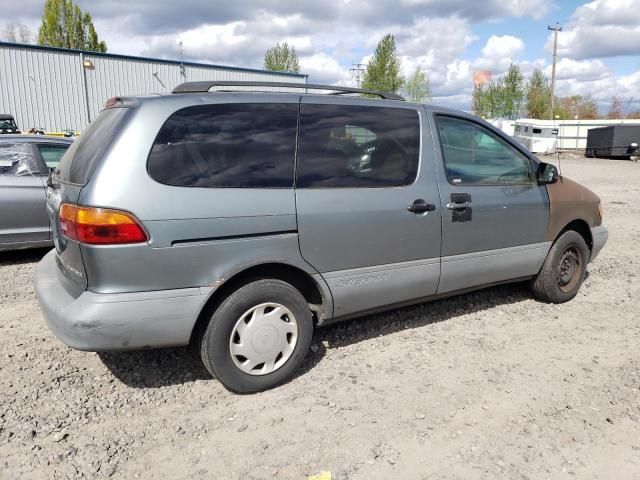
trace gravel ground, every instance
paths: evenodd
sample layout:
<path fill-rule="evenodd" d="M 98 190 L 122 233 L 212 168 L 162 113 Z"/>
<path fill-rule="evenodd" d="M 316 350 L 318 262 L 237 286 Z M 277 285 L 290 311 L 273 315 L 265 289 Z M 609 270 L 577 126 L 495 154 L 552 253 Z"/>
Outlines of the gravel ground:
<path fill-rule="evenodd" d="M 266 393 L 243 396 L 230 394 L 212 379 L 187 349 L 101 354 L 75 352 L 57 341 L 44 325 L 32 288 L 33 269 L 45 251 L 0 254 L 0 478 L 210 478 L 223 479 L 299 478 L 331 470 L 334 479 L 549 478 L 640 478 L 640 163 L 567 157 L 562 163 L 563 173 L 589 186 L 602 196 L 611 239 L 597 260 L 589 266 L 589 276 L 576 299 L 559 307 L 534 301 L 525 285 L 504 286 L 319 329 L 304 369 L 292 382 Z"/>

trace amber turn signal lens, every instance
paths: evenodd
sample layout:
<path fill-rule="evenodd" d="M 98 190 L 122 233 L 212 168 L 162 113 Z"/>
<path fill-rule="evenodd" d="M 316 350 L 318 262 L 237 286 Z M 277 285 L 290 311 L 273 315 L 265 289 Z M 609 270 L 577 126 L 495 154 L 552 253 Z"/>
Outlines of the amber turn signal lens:
<path fill-rule="evenodd" d="M 141 243 L 148 241 L 148 236 L 136 218 L 130 213 L 118 210 L 78 206 L 69 204 L 61 204 L 59 218 L 60 232 L 66 237 L 81 243 L 99 245 L 108 245 Z"/>

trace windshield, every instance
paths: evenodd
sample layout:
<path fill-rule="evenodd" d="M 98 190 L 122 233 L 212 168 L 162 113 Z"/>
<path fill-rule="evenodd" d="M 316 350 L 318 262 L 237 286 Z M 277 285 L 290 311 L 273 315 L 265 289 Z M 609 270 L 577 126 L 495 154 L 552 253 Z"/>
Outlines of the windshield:
<path fill-rule="evenodd" d="M 6 130 L 4 129 L 12 130 L 17 129 L 17 125 L 13 119 L 0 119 L 0 130 Z"/>

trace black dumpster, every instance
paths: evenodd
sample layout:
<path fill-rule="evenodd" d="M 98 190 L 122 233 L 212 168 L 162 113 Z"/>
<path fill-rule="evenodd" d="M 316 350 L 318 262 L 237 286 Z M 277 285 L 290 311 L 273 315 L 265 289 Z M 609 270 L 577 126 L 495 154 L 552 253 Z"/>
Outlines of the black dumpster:
<path fill-rule="evenodd" d="M 585 155 L 589 157 L 616 158 L 629 158 L 632 153 L 631 144 L 636 143 L 640 144 L 640 123 L 638 124 L 630 124 L 609 126 L 590 129 L 587 133 L 587 141 Z"/>

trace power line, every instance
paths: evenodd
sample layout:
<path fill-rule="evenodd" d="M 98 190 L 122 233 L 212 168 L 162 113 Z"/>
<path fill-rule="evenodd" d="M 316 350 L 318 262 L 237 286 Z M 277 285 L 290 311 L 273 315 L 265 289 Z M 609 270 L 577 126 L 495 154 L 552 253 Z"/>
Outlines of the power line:
<path fill-rule="evenodd" d="M 557 54 L 557 44 L 558 32 L 562 32 L 562 28 L 558 22 L 556 25 L 547 27 L 549 31 L 554 31 L 553 59 L 552 68 L 551 90 L 550 115 L 550 120 L 554 118 L 555 89 L 556 66 Z"/>

